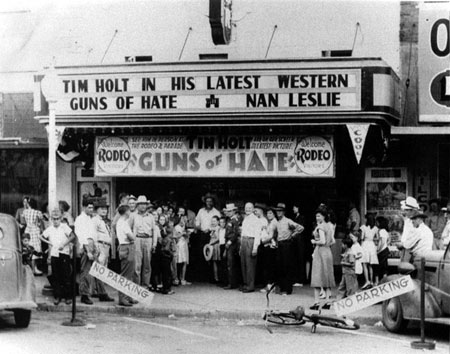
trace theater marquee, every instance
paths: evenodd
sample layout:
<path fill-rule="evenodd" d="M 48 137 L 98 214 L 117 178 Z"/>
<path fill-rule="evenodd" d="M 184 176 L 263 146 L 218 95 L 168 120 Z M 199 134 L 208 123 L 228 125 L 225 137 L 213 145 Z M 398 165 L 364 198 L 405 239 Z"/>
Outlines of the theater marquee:
<path fill-rule="evenodd" d="M 103 176 L 212 177 L 335 177 L 335 158 L 333 137 L 329 136 L 292 136 L 288 135 L 266 136 L 247 136 L 241 135 L 213 136 L 141 136 L 119 137 L 97 137 L 95 156 L 95 175 Z"/>

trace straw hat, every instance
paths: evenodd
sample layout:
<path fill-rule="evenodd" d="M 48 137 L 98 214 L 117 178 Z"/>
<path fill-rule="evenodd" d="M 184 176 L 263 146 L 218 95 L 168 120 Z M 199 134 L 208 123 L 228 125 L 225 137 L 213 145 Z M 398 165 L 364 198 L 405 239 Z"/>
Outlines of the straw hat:
<path fill-rule="evenodd" d="M 150 202 L 145 195 L 141 195 L 137 198 L 136 203 L 137 204 L 149 204 Z"/>
<path fill-rule="evenodd" d="M 226 207 L 222 210 L 225 211 L 232 211 L 237 210 L 237 208 L 234 203 L 228 203 L 227 205 L 226 203 Z"/>
<path fill-rule="evenodd" d="M 213 246 L 209 244 L 206 244 L 203 249 L 203 254 L 206 261 L 210 261 L 212 259 L 213 253 Z"/>
<path fill-rule="evenodd" d="M 400 202 L 401 204 L 401 209 L 404 210 L 419 210 L 420 208 L 420 207 L 416 199 L 412 197 L 408 196 L 405 200 Z"/>

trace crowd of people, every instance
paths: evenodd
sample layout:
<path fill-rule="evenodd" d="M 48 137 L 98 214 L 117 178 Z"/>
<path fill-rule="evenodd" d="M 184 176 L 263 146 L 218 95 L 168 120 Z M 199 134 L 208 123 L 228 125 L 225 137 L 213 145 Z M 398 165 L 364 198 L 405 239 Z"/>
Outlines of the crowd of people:
<path fill-rule="evenodd" d="M 71 256 L 79 257 L 79 291 L 82 303 L 93 304 L 92 296 L 98 297 L 99 301 L 115 301 L 107 293 L 103 283 L 88 273 L 94 261 L 114 270 L 126 278 L 149 290 L 169 295 L 174 293 L 173 287 L 192 285 L 187 279 L 200 279 L 199 274 L 226 290 L 236 289 L 246 293 L 254 292 L 260 282 L 264 286 L 260 291 L 264 292 L 276 284 L 281 295 L 292 295 L 294 285 L 310 284 L 314 289 L 315 302 L 310 309 L 327 308 L 331 306 L 332 289 L 336 287 L 334 262 L 332 248 L 335 243 L 336 225 L 333 211 L 322 203 L 316 208 L 314 224 L 309 228 L 300 212 L 300 205 L 293 205 L 292 218 L 286 216 L 286 204 L 281 202 L 272 207 L 261 203 L 246 202 L 241 209 L 231 201 L 220 211 L 214 195 L 208 193 L 202 198 L 204 205 L 197 213 L 190 210 L 187 200 L 180 204 L 173 202 L 151 203 L 144 194 L 137 197 L 122 192 L 119 197 L 119 205 L 109 221 L 109 206 L 103 202 L 95 204 L 88 199 L 82 200 L 82 211 L 74 221 L 67 202 L 60 200 L 58 209 L 38 211 L 35 201 L 25 197 L 16 217 L 22 230 L 24 262 L 31 266 L 36 276 L 42 274 L 36 264 L 46 253 L 51 272 L 51 282 L 54 292 L 56 305 L 64 300 L 68 305 L 71 301 Z M 337 289 L 339 299 L 376 285 L 388 272 L 387 262 L 392 246 L 402 251 L 402 259 L 411 261 L 434 248 L 442 248 L 449 244 L 450 220 L 445 223 L 438 238 L 426 222 L 427 216 L 413 197 L 407 197 L 401 204 L 404 224 L 401 240 L 393 243 L 390 238 L 388 218 L 367 212 L 364 225 L 354 203 L 350 204 L 345 236 L 342 240 L 341 266 L 342 276 Z M 129 307 L 137 302 L 133 299 L 119 292 L 119 305 Z M 450 211 L 445 207 L 442 211 L 448 219 Z M 432 216 L 427 220 L 440 225 Z"/>

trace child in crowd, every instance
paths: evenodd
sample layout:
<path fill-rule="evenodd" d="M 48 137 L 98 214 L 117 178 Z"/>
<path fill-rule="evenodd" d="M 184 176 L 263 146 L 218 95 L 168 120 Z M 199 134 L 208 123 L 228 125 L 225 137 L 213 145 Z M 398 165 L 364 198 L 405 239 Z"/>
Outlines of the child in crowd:
<path fill-rule="evenodd" d="M 65 304 L 71 304 L 71 277 L 70 244 L 76 237 L 71 228 L 66 224 L 61 222 L 62 216 L 61 212 L 58 208 L 52 211 L 51 216 L 52 225 L 45 230 L 40 238 L 44 242 L 48 243 L 51 247 L 50 251 L 52 272 L 53 276 L 53 282 L 55 297 L 54 305 L 58 305 L 61 301 L 65 297 Z"/>
<path fill-rule="evenodd" d="M 361 246 L 364 250 L 362 264 L 363 262 L 363 270 L 365 278 L 365 283 L 362 287 L 363 290 L 369 289 L 373 286 L 374 282 L 374 276 L 373 267 L 378 264 L 377 249 L 374 240 L 378 233 L 378 229 L 375 224 L 375 215 L 372 213 L 367 213 L 365 217 L 366 217 L 366 225 L 361 226 L 361 237 L 362 241 Z"/>
<path fill-rule="evenodd" d="M 219 279 L 222 283 L 226 284 L 228 278 L 227 275 L 227 265 L 226 250 L 225 246 L 226 242 L 225 236 L 226 230 L 226 218 L 222 216 L 219 220 L 219 228 L 218 232 L 219 240 L 219 247 L 220 251 L 219 253 L 221 261 L 220 260 L 219 266 L 220 264 L 219 271 Z"/>
<path fill-rule="evenodd" d="M 390 252 L 388 246 L 389 242 L 388 223 L 388 219 L 382 216 L 378 216 L 376 219 L 376 223 L 378 230 L 378 236 L 376 240 L 377 252 L 378 262 L 378 266 L 376 270 L 376 284 L 385 276 L 387 275 L 388 269 L 388 259 Z"/>
<path fill-rule="evenodd" d="M 35 248 L 30 245 L 31 236 L 27 233 L 22 234 L 22 261 L 24 265 L 29 265 L 32 270 L 32 256 L 36 254 Z"/>
<path fill-rule="evenodd" d="M 177 257 L 176 255 L 177 263 L 177 278 L 179 278 L 181 285 L 192 285 L 188 282 L 185 279 L 187 264 L 189 264 L 188 236 L 185 227 L 185 218 L 181 217 L 178 224 L 174 228 L 174 237 L 177 241 Z"/>
<path fill-rule="evenodd" d="M 342 255 L 341 265 L 342 267 L 342 279 L 339 285 L 338 289 L 340 298 L 344 298 L 351 295 L 355 294 L 358 289 L 358 286 L 355 271 L 355 256 L 351 249 L 353 242 L 350 238 L 345 238 L 342 242 L 342 249 L 344 252 Z"/>
<path fill-rule="evenodd" d="M 362 259 L 364 250 L 362 248 L 359 242 L 360 237 L 361 235 L 359 231 L 353 231 L 353 232 L 349 234 L 349 236 L 353 243 L 351 247 L 353 254 L 354 252 L 355 258 L 355 273 L 357 277 L 357 278 L 363 274 L 363 272 Z"/>
<path fill-rule="evenodd" d="M 175 294 L 171 287 L 172 285 L 172 262 L 173 258 L 176 253 L 176 244 L 172 234 L 172 231 L 170 227 L 166 225 L 167 221 L 165 216 L 161 215 L 160 218 L 160 222 L 163 226 L 163 229 L 161 229 L 161 262 L 162 284 L 162 293 L 168 295 Z"/>
<path fill-rule="evenodd" d="M 211 220 L 211 224 L 210 239 L 209 243 L 213 248 L 212 258 L 214 281 L 215 283 L 219 283 L 219 265 L 221 257 L 220 253 L 219 226 L 219 216 L 214 215 Z"/>

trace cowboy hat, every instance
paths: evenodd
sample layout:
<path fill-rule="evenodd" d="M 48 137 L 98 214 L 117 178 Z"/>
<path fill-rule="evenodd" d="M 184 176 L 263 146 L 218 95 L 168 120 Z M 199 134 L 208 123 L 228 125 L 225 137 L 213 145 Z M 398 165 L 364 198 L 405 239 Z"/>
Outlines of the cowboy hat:
<path fill-rule="evenodd" d="M 408 196 L 405 200 L 400 202 L 402 211 L 403 210 L 419 210 L 420 208 L 420 207 L 416 199 L 412 197 Z"/>
<path fill-rule="evenodd" d="M 203 196 L 202 197 L 202 202 L 206 202 L 206 199 L 211 198 L 209 199 L 213 199 L 212 200 L 215 205 L 217 202 L 217 197 L 215 195 L 208 192 L 209 193 L 207 193 Z"/>
<path fill-rule="evenodd" d="M 414 210 L 412 216 L 411 214 L 410 219 L 422 218 L 423 219 L 427 218 L 427 215 L 423 213 L 424 212 L 418 210 Z"/>
<path fill-rule="evenodd" d="M 238 209 L 235 205 L 234 203 L 228 203 L 227 205 L 226 203 L 226 207 L 222 210 L 225 211 L 233 211 Z"/>
<path fill-rule="evenodd" d="M 145 195 L 141 195 L 137 197 L 136 204 L 149 204 L 150 201 L 149 201 Z"/>
<path fill-rule="evenodd" d="M 206 244 L 203 249 L 203 254 L 206 261 L 210 261 L 212 259 L 213 253 L 213 246 L 209 244 Z"/>
<path fill-rule="evenodd" d="M 287 208 L 286 207 L 285 203 L 278 203 L 276 207 L 273 208 L 274 210 L 279 211 L 283 211 Z"/>

